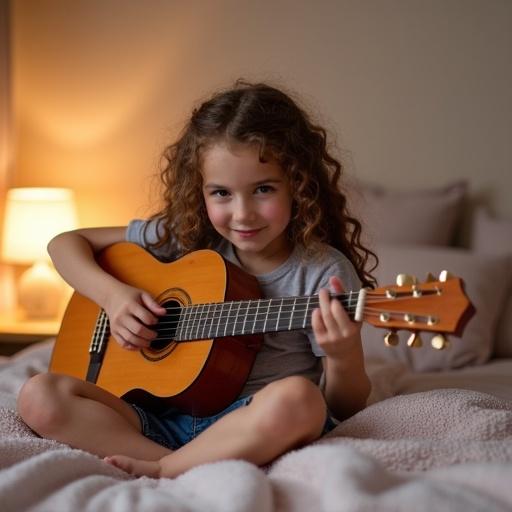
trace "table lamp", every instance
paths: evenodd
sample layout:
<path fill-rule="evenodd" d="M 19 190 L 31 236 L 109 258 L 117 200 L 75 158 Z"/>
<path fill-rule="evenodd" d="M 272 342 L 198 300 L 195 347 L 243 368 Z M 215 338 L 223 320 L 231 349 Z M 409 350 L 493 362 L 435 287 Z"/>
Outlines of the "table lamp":
<path fill-rule="evenodd" d="M 55 270 L 47 253 L 47 244 L 56 234 L 77 228 L 77 220 L 73 193 L 70 189 L 58 188 L 32 188 L 12 188 L 7 193 L 1 252 L 4 263 L 33 265 L 22 274 L 17 285 L 17 293 L 18 303 L 25 316 L 29 319 L 47 319 L 56 318 L 61 308 L 65 290 L 65 284 Z"/>

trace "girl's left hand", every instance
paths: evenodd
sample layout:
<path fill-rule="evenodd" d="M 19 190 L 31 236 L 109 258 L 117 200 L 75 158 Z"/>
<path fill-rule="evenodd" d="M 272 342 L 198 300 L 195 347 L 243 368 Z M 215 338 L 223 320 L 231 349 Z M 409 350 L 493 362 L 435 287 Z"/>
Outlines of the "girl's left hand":
<path fill-rule="evenodd" d="M 319 291 L 319 303 L 320 307 L 313 312 L 312 319 L 312 326 L 315 337 L 318 344 L 325 352 L 328 357 L 335 359 L 341 359 L 361 344 L 360 329 L 361 331 L 361 323 L 352 321 L 338 299 L 330 297 L 329 291 L 326 288 Z M 344 291 L 342 283 L 340 279 L 336 277 L 331 277 L 328 282 L 334 293 L 341 293 Z"/>

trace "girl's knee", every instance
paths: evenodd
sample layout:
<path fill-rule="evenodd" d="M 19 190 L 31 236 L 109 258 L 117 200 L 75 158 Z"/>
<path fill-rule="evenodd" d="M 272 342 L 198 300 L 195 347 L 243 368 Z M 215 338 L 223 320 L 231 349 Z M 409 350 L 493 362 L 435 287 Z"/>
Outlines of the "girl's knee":
<path fill-rule="evenodd" d="M 71 388 L 66 381 L 67 377 L 49 373 L 42 373 L 31 378 L 24 384 L 19 393 L 17 401 L 17 410 L 24 422 L 39 434 L 46 434 L 62 421 L 63 407 L 60 406 L 62 402 L 63 395 L 71 392 Z"/>
<path fill-rule="evenodd" d="M 302 377 L 293 376 L 271 383 L 262 391 L 261 398 L 259 422 L 260 427 L 277 435 L 287 435 L 312 440 L 320 435 L 326 418 L 326 404 L 320 389 L 314 383 Z"/>

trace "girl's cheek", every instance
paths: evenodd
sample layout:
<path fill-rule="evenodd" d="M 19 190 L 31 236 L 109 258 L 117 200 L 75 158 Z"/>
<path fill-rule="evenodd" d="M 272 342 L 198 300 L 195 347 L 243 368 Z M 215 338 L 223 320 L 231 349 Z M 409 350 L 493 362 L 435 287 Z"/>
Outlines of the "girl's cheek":
<path fill-rule="evenodd" d="M 291 217 L 291 205 L 288 205 L 286 201 L 282 201 L 280 202 L 276 202 L 267 205 L 263 214 L 267 219 L 272 219 L 277 222 L 286 224 L 290 221 Z"/>
<path fill-rule="evenodd" d="M 209 206 L 207 203 L 207 213 L 210 221 L 213 225 L 217 225 L 217 226 L 225 224 L 226 220 L 226 216 L 225 212 L 221 209 L 216 207 L 215 206 L 210 204 Z"/>

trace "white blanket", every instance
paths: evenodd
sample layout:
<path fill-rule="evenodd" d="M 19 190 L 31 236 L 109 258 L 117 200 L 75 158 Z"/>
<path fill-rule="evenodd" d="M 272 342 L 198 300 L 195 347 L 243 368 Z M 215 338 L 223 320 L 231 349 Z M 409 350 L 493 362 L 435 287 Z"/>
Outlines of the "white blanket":
<path fill-rule="evenodd" d="M 39 438 L 22 423 L 15 411 L 15 395 L 26 378 L 46 368 L 50 346 L 41 346 L 0 364 L 0 509 L 4 512 L 29 510 L 40 511 L 200 511 L 224 512 L 353 511 L 510 511 L 512 507 L 512 403 L 475 391 L 444 389 L 393 397 L 374 404 L 340 425 L 330 434 L 314 444 L 284 455 L 266 468 L 259 468 L 244 461 L 223 461 L 194 468 L 174 480 L 134 479 L 92 455 L 56 442 Z"/>

